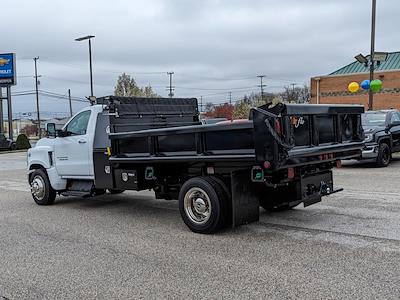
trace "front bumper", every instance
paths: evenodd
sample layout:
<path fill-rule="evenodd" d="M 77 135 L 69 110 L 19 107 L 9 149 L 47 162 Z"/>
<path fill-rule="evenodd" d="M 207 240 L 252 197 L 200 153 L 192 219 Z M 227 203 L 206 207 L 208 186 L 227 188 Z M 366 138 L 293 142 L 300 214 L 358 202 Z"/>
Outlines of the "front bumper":
<path fill-rule="evenodd" d="M 379 149 L 379 145 L 374 143 L 372 144 L 366 144 L 362 151 L 362 156 L 360 156 L 364 159 L 368 159 L 377 158 Z"/>

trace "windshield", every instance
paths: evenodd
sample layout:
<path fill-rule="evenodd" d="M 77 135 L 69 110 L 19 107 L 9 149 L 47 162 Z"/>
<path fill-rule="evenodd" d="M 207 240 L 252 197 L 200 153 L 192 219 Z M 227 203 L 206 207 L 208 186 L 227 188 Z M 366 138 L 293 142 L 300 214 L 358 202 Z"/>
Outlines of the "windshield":
<path fill-rule="evenodd" d="M 362 125 L 365 126 L 385 126 L 386 114 L 387 113 L 367 113 L 362 115 Z"/>

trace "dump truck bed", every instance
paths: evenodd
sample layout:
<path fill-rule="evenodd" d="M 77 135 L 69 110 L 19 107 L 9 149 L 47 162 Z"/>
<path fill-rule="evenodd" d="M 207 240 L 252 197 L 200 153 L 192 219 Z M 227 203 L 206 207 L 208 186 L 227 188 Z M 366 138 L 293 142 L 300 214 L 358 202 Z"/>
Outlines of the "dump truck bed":
<path fill-rule="evenodd" d="M 215 163 L 228 162 L 242 164 L 246 162 L 251 165 L 269 162 L 274 170 L 290 167 L 350 158 L 359 156 L 362 148 L 363 136 L 360 115 L 363 111 L 363 107 L 350 105 L 298 105 L 291 104 L 275 106 L 271 108 L 263 107 L 253 109 L 249 120 L 245 122 L 236 122 L 220 124 L 204 125 L 196 124 L 197 120 L 187 120 L 187 116 L 176 114 L 174 122 L 166 122 L 164 127 L 126 131 L 121 129 L 140 127 L 132 122 L 123 123 L 120 118 L 117 122 L 110 118 L 113 129 L 109 136 L 112 142 L 113 152 L 109 160 L 113 162 L 138 163 L 209 162 Z M 114 109 L 120 116 L 122 107 L 117 105 Z M 168 127 L 174 124 L 187 122 L 182 126 Z"/>

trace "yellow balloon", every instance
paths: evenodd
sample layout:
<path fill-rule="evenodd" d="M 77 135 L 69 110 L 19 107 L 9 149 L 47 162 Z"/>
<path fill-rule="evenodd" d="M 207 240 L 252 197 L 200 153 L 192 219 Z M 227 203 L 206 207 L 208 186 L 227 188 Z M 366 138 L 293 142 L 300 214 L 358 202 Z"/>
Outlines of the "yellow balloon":
<path fill-rule="evenodd" d="M 348 86 L 348 90 L 352 93 L 356 93 L 359 89 L 360 87 L 358 83 L 356 82 L 351 82 Z"/>

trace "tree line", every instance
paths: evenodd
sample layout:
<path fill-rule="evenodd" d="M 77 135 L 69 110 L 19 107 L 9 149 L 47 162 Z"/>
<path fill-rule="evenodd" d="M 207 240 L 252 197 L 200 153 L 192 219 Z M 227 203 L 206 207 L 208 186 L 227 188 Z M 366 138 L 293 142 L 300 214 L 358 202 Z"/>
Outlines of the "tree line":
<path fill-rule="evenodd" d="M 242 119 L 248 119 L 251 107 L 260 106 L 269 103 L 276 104 L 280 102 L 287 103 L 308 103 L 310 96 L 310 91 L 308 86 L 305 85 L 300 87 L 295 87 L 285 86 L 283 91 L 279 93 L 264 93 L 262 98 L 260 93 L 253 93 L 246 95 L 241 99 L 232 104 L 226 103 L 216 105 L 210 102 L 206 103 L 204 109 L 201 106 L 201 110 L 206 117 L 213 118 Z M 133 97 L 162 97 L 153 90 L 150 84 L 141 88 L 133 78 L 125 73 L 123 73 L 118 78 L 114 91 L 114 95 L 118 96 Z"/>

